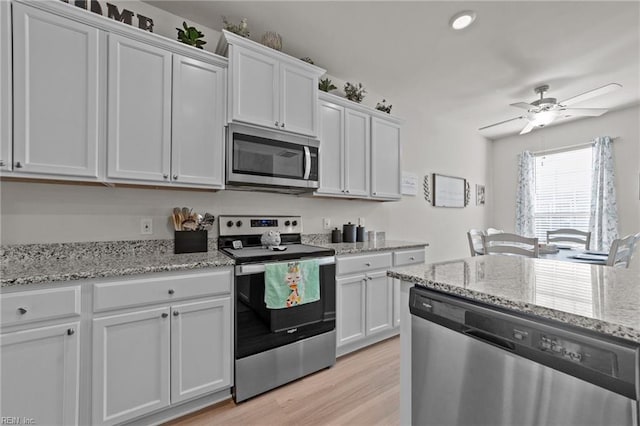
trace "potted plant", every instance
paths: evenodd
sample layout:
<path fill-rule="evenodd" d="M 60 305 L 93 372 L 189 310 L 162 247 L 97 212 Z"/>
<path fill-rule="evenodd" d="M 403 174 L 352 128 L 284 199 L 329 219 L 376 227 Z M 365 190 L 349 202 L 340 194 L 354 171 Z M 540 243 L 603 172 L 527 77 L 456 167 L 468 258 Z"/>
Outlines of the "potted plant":
<path fill-rule="evenodd" d="M 178 32 L 178 41 L 195 47 L 203 50 L 203 45 L 207 43 L 206 41 L 202 40 L 204 34 L 192 26 L 188 26 L 184 20 L 183 23 L 183 28 L 185 29 L 175 28 Z"/>
<path fill-rule="evenodd" d="M 320 91 L 329 92 L 336 89 L 338 89 L 337 88 L 327 76 L 326 78 L 322 79 L 320 79 L 318 87 Z"/>
<path fill-rule="evenodd" d="M 392 110 L 392 105 L 386 105 L 386 101 L 384 98 L 380 104 L 380 102 L 376 104 L 376 109 L 387 113 L 390 114 L 391 108 Z"/>
<path fill-rule="evenodd" d="M 358 85 L 354 85 L 349 82 L 347 82 L 344 87 L 345 94 L 347 99 L 359 103 L 365 98 L 366 91 L 365 89 L 360 82 Z"/>

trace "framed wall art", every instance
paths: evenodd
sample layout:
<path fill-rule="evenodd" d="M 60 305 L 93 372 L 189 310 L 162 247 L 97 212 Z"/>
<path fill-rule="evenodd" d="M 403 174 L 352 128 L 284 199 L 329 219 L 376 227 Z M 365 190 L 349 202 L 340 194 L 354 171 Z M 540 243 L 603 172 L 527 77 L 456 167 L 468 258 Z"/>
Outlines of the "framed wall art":
<path fill-rule="evenodd" d="M 476 205 L 484 205 L 485 203 L 485 185 L 482 185 L 476 184 Z"/>
<path fill-rule="evenodd" d="M 448 207 L 461 208 L 465 207 L 465 197 L 466 179 L 458 177 L 447 176 L 438 174 L 433 174 L 433 205 L 437 207 Z"/>

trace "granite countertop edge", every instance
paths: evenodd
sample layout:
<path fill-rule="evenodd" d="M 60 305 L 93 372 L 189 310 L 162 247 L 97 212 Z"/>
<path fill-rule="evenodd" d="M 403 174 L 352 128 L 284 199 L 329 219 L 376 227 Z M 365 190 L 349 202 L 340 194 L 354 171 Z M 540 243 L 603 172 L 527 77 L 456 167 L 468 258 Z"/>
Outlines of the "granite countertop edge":
<path fill-rule="evenodd" d="M 193 270 L 209 268 L 224 267 L 234 266 L 235 262 L 230 258 L 225 258 L 227 257 L 213 260 L 205 260 L 190 262 L 168 262 L 164 264 L 133 267 L 113 268 L 81 271 L 65 273 L 36 274 L 10 278 L 0 277 L 0 288 L 5 288 L 48 283 L 57 284 L 80 280 L 138 275 L 149 273 Z"/>
<path fill-rule="evenodd" d="M 374 247 L 370 246 L 368 242 L 344 243 L 327 243 L 317 244 L 323 247 L 335 249 L 335 255 L 353 254 L 373 252 L 390 251 L 414 248 L 422 248 L 430 246 L 425 242 L 415 242 L 396 240 L 388 240 L 386 241 L 378 242 Z"/>
<path fill-rule="evenodd" d="M 455 296 L 461 296 L 466 298 L 502 308 L 568 324 L 584 329 L 640 343 L 640 330 L 635 328 L 592 318 L 590 318 L 529 303 L 514 301 L 507 298 L 467 289 L 457 286 L 430 280 L 390 269 L 386 274 L 390 277 L 417 284 L 421 284 L 428 288 L 446 293 Z"/>

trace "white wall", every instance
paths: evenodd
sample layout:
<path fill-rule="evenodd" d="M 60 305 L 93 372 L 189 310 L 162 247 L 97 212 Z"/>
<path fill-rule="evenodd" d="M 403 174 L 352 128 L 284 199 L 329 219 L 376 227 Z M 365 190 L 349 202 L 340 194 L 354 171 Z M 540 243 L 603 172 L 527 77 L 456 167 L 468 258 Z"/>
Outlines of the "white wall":
<path fill-rule="evenodd" d="M 537 151 L 585 143 L 598 136 L 619 137 L 613 143 L 616 178 L 616 190 L 618 202 L 619 232 L 621 236 L 640 231 L 639 175 L 640 171 L 640 134 L 639 129 L 640 107 L 634 107 L 610 112 L 600 117 L 581 119 L 534 131 L 526 135 L 518 135 L 498 140 L 493 142 L 493 186 L 494 196 L 492 226 L 510 231 L 515 229 L 515 204 L 517 169 L 517 155 L 524 150 Z"/>
<path fill-rule="evenodd" d="M 197 211 L 208 211 L 217 216 L 223 214 L 295 214 L 303 216 L 305 233 L 329 232 L 322 229 L 322 217 L 329 217 L 335 227 L 364 216 L 367 229 L 386 231 L 389 238 L 429 242 L 428 259 L 434 261 L 469 256 L 465 233 L 468 228 L 486 228 L 491 201 L 490 195 L 484 208 L 475 206 L 475 183 L 487 184 L 487 191 L 491 194 L 488 171 L 490 144 L 471 126 L 465 129 L 465 123 L 439 122 L 427 113 L 425 100 L 417 98 L 412 87 L 403 87 L 399 80 L 397 92 L 384 95 L 393 100 L 393 114 L 406 119 L 403 141 L 403 170 L 423 176 L 427 173 L 440 173 L 464 177 L 470 180 L 472 189 L 472 205 L 463 209 L 435 208 L 426 203 L 422 195 L 422 181 L 416 197 L 405 196 L 401 202 L 378 202 L 316 198 L 255 192 L 223 191 L 217 193 L 185 191 L 15 182 L 1 182 L 0 187 L 0 244 L 122 240 L 140 239 L 140 218 L 153 217 L 154 234 L 150 238 L 173 238 L 168 216 L 174 206 L 188 206 Z M 182 20 L 144 3 L 117 1 L 118 5 L 130 4 L 130 9 L 155 18 L 155 32 L 175 38 L 175 26 L 180 26 Z M 364 104 L 372 106 L 384 96 L 375 93 L 375 82 L 363 82 L 369 91 Z M 213 49 L 218 41 L 207 36 L 208 48 Z M 341 88 L 344 81 L 337 76 L 333 81 Z"/>

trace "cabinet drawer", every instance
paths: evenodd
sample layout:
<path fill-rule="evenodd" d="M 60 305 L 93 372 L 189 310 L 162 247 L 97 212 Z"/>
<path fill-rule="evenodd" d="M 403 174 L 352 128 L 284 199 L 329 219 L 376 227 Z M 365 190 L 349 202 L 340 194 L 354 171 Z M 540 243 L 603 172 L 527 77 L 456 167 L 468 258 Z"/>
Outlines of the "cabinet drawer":
<path fill-rule="evenodd" d="M 360 255 L 344 257 L 339 257 L 337 260 L 337 275 L 344 275 L 353 273 L 364 272 L 379 269 L 391 267 L 392 263 L 392 252 L 384 252 L 386 253 Z"/>
<path fill-rule="evenodd" d="M 394 252 L 394 266 L 400 266 L 420 263 L 424 263 L 425 259 L 425 252 L 424 247 L 420 249 L 416 249 L 403 251 L 398 251 Z"/>
<path fill-rule="evenodd" d="M 80 286 L 53 289 L 46 289 L 4 294 L 0 294 L 0 307 L 2 326 L 8 326 L 37 321 L 71 316 L 80 315 Z"/>
<path fill-rule="evenodd" d="M 230 293 L 232 280 L 230 269 L 224 270 L 180 275 L 158 276 L 150 278 L 132 279 L 124 281 L 100 283 L 94 285 L 94 312 L 146 304 L 168 302 L 180 299 L 207 296 L 225 293 Z"/>

